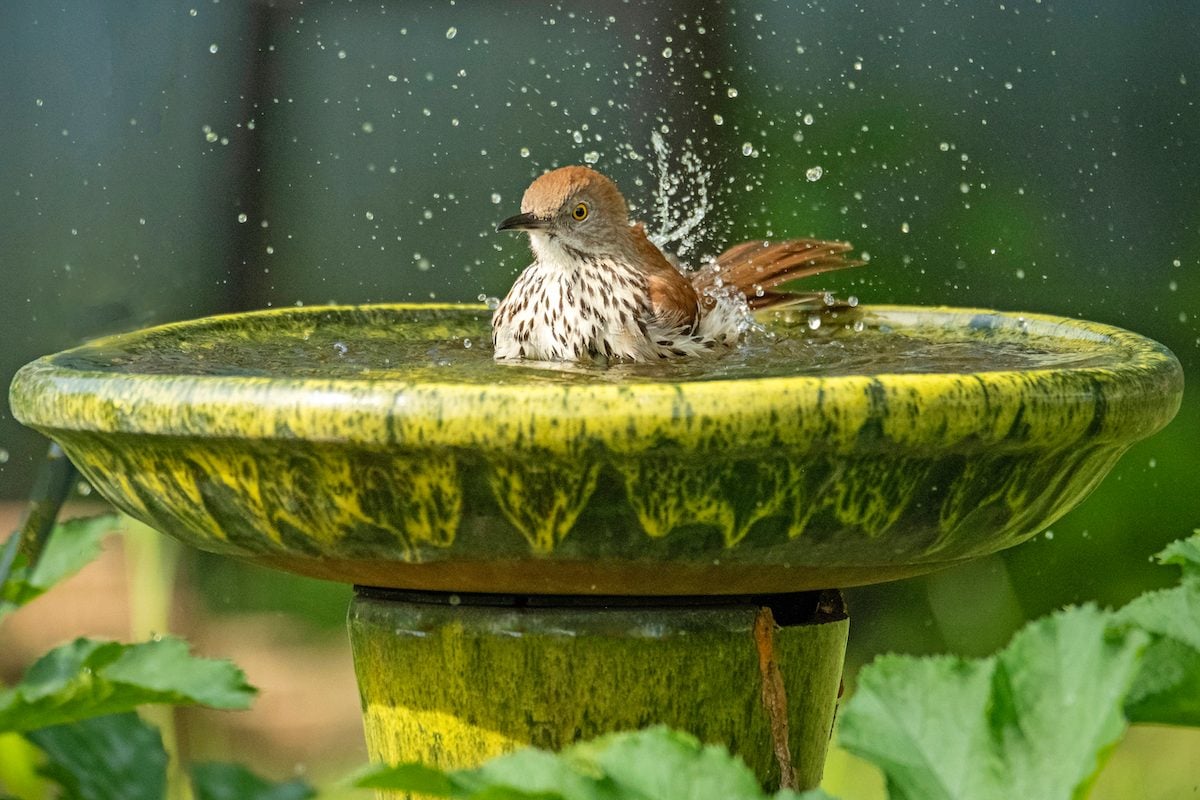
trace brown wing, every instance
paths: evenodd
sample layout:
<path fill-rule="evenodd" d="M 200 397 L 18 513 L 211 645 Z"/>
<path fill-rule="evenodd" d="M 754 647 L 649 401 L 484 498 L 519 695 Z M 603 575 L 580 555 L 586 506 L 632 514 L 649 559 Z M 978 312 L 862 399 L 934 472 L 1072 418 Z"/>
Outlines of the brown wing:
<path fill-rule="evenodd" d="M 678 269 L 671 264 L 659 249 L 649 240 L 641 222 L 631 228 L 633 241 L 637 252 L 637 261 L 645 271 L 651 304 L 655 315 L 666 325 L 693 328 L 698 323 L 700 310 L 697 293 L 692 284 Z"/>
<path fill-rule="evenodd" d="M 809 239 L 796 239 L 779 242 L 749 241 L 733 246 L 716 259 L 715 266 L 697 271 L 692 278 L 693 289 L 703 298 L 705 291 L 714 285 L 718 276 L 724 286 L 733 286 L 745 294 L 752 309 L 765 308 L 803 297 L 784 292 L 774 292 L 769 290 L 785 282 L 818 274 L 863 265 L 863 261 L 848 258 L 844 255 L 853 249 L 850 243 Z"/>

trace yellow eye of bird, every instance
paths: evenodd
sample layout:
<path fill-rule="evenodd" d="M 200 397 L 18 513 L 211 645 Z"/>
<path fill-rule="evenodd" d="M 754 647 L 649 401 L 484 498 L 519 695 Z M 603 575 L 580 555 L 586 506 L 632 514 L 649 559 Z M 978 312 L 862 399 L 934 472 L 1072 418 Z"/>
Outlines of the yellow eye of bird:
<path fill-rule="evenodd" d="M 589 210 L 586 203 L 580 202 L 574 208 L 572 212 L 572 217 L 577 221 L 582 221 L 588 218 Z"/>

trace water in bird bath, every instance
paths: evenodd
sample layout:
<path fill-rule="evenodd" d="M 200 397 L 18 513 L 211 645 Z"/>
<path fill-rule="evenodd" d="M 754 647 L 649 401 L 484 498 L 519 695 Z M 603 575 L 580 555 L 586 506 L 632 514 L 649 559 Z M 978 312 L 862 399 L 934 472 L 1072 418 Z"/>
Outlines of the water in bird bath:
<path fill-rule="evenodd" d="M 487 385 L 529 383 L 634 383 L 748 379 L 796 376 L 858 376 L 885 373 L 950 373 L 1102 367 L 1118 364 L 1124 357 L 1115 343 L 1107 346 L 1103 336 L 1085 339 L 1066 337 L 1051 323 L 997 318 L 985 312 L 956 312 L 953 330 L 942 320 L 911 326 L 917 312 L 856 308 L 816 315 L 807 311 L 761 313 L 758 328 L 746 332 L 740 345 L 703 359 L 684 359 L 645 364 L 581 365 L 494 361 L 490 344 L 490 310 L 468 307 L 386 307 L 382 306 L 264 315 L 259 326 L 231 329 L 222 318 L 191 324 L 182 338 L 170 326 L 138 336 L 107 340 L 58 356 L 58 365 L 73 369 L 128 374 L 382 380 L 421 383 L 461 383 Z"/>

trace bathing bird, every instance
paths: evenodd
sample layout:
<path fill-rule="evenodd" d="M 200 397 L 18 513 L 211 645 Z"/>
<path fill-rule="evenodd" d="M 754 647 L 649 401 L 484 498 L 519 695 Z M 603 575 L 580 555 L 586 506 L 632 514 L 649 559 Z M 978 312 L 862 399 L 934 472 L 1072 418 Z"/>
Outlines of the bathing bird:
<path fill-rule="evenodd" d="M 803 239 L 743 242 L 728 249 L 710 263 L 689 272 L 677 266 L 649 238 L 643 224 L 630 221 L 627 203 L 612 179 L 585 166 L 567 166 L 547 172 L 533 181 L 524 194 L 518 214 L 501 221 L 496 230 L 528 233 L 534 261 L 521 273 L 491 319 L 495 359 L 592 362 L 625 361 L 640 362 L 707 354 L 735 344 L 748 323 L 750 311 L 789 304 L 807 304 L 823 308 L 828 296 L 820 293 L 799 294 L 775 290 L 783 282 L 862 264 L 846 255 L 853 247 L 846 242 Z"/>

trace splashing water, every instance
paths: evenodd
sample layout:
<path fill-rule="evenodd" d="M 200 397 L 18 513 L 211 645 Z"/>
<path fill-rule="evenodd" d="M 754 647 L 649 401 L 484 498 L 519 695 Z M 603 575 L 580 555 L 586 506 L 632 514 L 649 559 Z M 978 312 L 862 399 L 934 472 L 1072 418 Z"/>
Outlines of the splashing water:
<path fill-rule="evenodd" d="M 680 153 L 677 167 L 673 170 L 670 146 L 660 131 L 654 131 L 650 137 L 655 157 L 653 171 L 657 179 L 657 185 L 652 198 L 655 229 L 648 232 L 649 238 L 664 251 L 683 257 L 694 252 L 711 231 L 705 222 L 712 207 L 709 190 L 712 174 L 692 147 L 690 139 L 685 140 L 686 147 Z"/>

